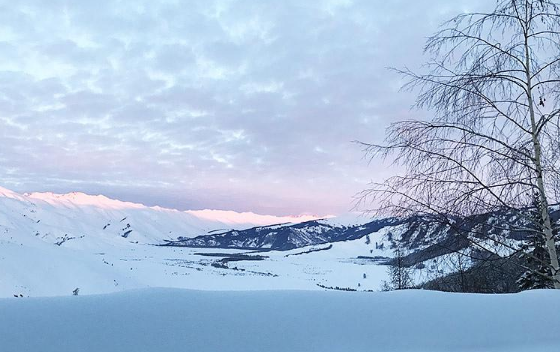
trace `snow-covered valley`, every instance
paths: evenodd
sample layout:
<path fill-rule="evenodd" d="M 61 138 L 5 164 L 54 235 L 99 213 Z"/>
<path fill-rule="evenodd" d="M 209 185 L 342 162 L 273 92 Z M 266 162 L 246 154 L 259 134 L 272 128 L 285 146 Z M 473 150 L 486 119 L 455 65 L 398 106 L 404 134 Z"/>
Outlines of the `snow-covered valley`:
<path fill-rule="evenodd" d="M 386 277 L 386 267 L 377 265 L 367 260 L 355 260 L 356 253 L 366 252 L 367 245 L 360 243 L 336 243 L 330 251 L 319 251 L 297 256 L 306 248 L 287 252 L 267 252 L 249 255 L 263 260 L 243 260 L 221 264 L 221 260 L 235 254 L 247 252 L 236 250 L 220 250 L 162 247 L 150 245 L 106 246 L 95 249 L 77 249 L 60 247 L 45 243 L 38 243 L 34 246 L 3 242 L 0 246 L 0 261 L 2 269 L 0 276 L 0 297 L 10 297 L 14 294 L 26 296 L 47 296 L 70 295 L 75 288 L 80 288 L 80 294 L 106 293 L 146 287 L 168 287 L 215 290 L 319 289 L 318 285 L 348 287 L 375 290 L 380 289 L 380 282 Z"/>
<path fill-rule="evenodd" d="M 42 194 L 21 195 L 2 188 L 0 195 L 0 297 L 22 296 L 27 297 L 70 295 L 78 287 L 81 295 L 105 293 L 153 287 L 165 287 L 210 290 L 262 290 L 277 289 L 318 290 L 322 287 L 338 287 L 365 290 L 379 290 L 381 281 L 386 278 L 386 267 L 378 265 L 376 261 L 357 257 L 390 256 L 391 250 L 375 248 L 383 239 L 383 231 L 370 236 L 349 241 L 303 247 L 285 251 L 256 251 L 209 248 L 191 248 L 160 246 L 165 240 L 202 235 L 217 230 L 239 229 L 279 223 L 311 220 L 315 218 L 283 218 L 226 212 L 204 212 L 202 216 L 195 212 L 184 212 L 117 201 L 101 196 L 90 196 L 77 193 L 66 195 Z M 331 220 L 345 223 L 368 220 L 353 218 Z"/>
<path fill-rule="evenodd" d="M 336 217 L 279 217 L 227 211 L 182 211 L 148 206 L 78 193 L 61 195 L 49 193 L 18 194 L 6 189 L 0 190 L 0 297 L 22 296 L 27 297 L 69 295 L 78 287 L 81 294 L 96 294 L 155 287 L 213 290 L 318 290 L 326 288 L 363 291 L 379 291 L 388 277 L 387 266 L 393 259 L 397 245 L 407 254 L 403 259 L 408 267 L 414 268 L 413 281 L 418 285 L 484 262 L 489 254 L 480 250 L 482 244 L 487 243 L 492 247 L 492 238 L 508 241 L 510 247 L 518 246 L 523 240 L 522 233 L 510 238 L 506 233 L 488 231 L 487 238 L 468 240 L 450 229 L 422 217 L 398 218 L 371 218 L 351 213 Z M 516 216 L 506 213 L 491 213 L 463 219 L 464 226 L 478 227 L 488 223 L 514 223 Z M 481 292 L 495 292 L 495 281 L 503 278 L 494 278 L 486 283 L 475 282 Z M 505 292 L 515 292 L 514 276 L 505 286 Z M 558 221 L 560 212 L 554 209 L 553 218 Z M 505 256 L 509 253 L 507 248 L 502 249 Z"/>
<path fill-rule="evenodd" d="M 27 297 L 68 295 L 78 287 L 82 294 L 96 294 L 154 287 L 182 288 L 208 290 L 258 290 L 279 289 L 316 290 L 331 288 L 365 291 L 379 291 L 388 277 L 386 264 L 391 263 L 396 245 L 406 252 L 405 265 L 414 268 L 414 283 L 420 284 L 475 265 L 474 257 L 484 264 L 486 253 L 480 251 L 480 246 L 494 236 L 507 241 L 513 247 L 521 243 L 522 237 L 508 238 L 507 234 L 488 232 L 488 238 L 470 242 L 447 227 L 435 224 L 422 217 L 374 219 L 351 213 L 336 217 L 279 217 L 227 211 L 182 211 L 148 206 L 78 193 L 61 195 L 50 193 L 19 194 L 2 188 L 0 194 L 0 297 L 22 296 Z M 495 213 L 464 220 L 465 226 L 479 226 L 498 221 L 505 223 L 517 221 L 510 214 Z M 556 209 L 552 215 L 556 220 L 560 214 Z M 495 292 L 493 287 L 487 287 L 485 292 Z"/>

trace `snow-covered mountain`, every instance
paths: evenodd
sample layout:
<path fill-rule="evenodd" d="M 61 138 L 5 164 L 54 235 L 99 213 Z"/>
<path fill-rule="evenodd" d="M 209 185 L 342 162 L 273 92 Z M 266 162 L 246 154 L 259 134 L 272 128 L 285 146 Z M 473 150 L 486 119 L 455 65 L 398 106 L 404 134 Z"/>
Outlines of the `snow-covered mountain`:
<path fill-rule="evenodd" d="M 477 248 L 486 241 L 499 240 L 500 242 L 509 241 L 513 245 L 527 237 L 528 231 L 514 231 L 508 229 L 508 224 L 512 225 L 521 220 L 514 213 L 496 212 L 456 220 L 454 227 L 427 216 L 414 216 L 407 218 L 378 218 L 356 217 L 342 221 L 338 217 L 314 220 L 293 224 L 262 226 L 239 230 L 217 231 L 197 237 L 180 237 L 176 240 L 166 240 L 166 245 L 171 246 L 199 248 L 230 248 L 250 250 L 289 250 L 308 246 L 355 240 L 373 235 L 382 235 L 383 240 L 377 244 L 386 243 L 390 249 L 399 246 L 407 253 L 407 262 L 411 265 L 471 246 L 471 242 L 477 242 Z M 551 213 L 554 220 L 560 217 L 560 211 L 555 210 Z"/>
<path fill-rule="evenodd" d="M 519 289 L 516 281 L 523 273 L 527 264 L 516 252 L 529 237 L 531 233 L 530 226 L 517 211 L 497 210 L 495 212 L 454 219 L 443 222 L 441 218 L 425 215 L 418 215 L 405 218 L 380 218 L 372 219 L 362 218 L 358 221 L 341 221 L 337 218 L 315 220 L 296 224 L 261 226 L 243 230 L 233 230 L 166 242 L 167 246 L 199 248 L 234 249 L 258 251 L 294 251 L 300 247 L 299 254 L 317 256 L 317 252 L 336 252 L 346 244 L 353 243 L 350 259 L 379 264 L 395 264 L 395 249 L 399 248 L 399 264 L 415 269 L 416 283 L 428 288 L 450 290 L 484 292 L 511 292 Z M 560 217 L 560 209 L 551 206 L 551 216 L 557 224 Z"/>
<path fill-rule="evenodd" d="M 20 194 L 0 187 L 0 236 L 7 237 L 17 236 L 19 241 L 26 241 L 26 237 L 31 235 L 50 243 L 79 248 L 101 242 L 119 243 L 126 242 L 156 244 L 179 237 L 191 237 L 205 234 L 209 231 L 239 229 L 281 223 L 294 223 L 316 219 L 312 216 L 290 217 L 282 217 L 225 211 L 208 210 L 194 211 L 182 211 L 157 207 L 149 207 L 144 205 L 111 199 L 101 195 L 94 196 L 76 192 L 67 194 L 41 193 Z"/>
<path fill-rule="evenodd" d="M 220 248 L 255 249 L 289 250 L 308 246 L 359 239 L 388 227 L 395 228 L 403 222 L 393 218 L 374 220 L 361 219 L 364 223 L 357 220 L 353 223 L 341 224 L 335 219 L 329 219 L 313 220 L 296 224 L 286 224 L 267 226 L 262 226 L 241 230 L 233 230 L 189 238 L 181 237 L 174 241 L 167 241 L 166 246 L 178 246 L 207 248 L 211 247 Z"/>

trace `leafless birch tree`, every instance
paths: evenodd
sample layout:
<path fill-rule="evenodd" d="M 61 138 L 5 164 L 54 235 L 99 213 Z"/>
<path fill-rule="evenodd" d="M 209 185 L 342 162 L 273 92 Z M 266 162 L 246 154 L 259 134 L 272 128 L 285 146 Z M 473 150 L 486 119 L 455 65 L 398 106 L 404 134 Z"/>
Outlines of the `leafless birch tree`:
<path fill-rule="evenodd" d="M 430 111 L 433 116 L 427 120 L 410 120 L 393 123 L 388 129 L 385 145 L 364 144 L 369 155 L 390 158 L 405 171 L 381 183 L 372 185 L 363 195 L 372 197 L 377 211 L 400 215 L 413 214 L 428 214 L 445 218 L 451 225 L 457 218 L 502 210 L 516 213 L 523 218 L 538 194 L 541 218 L 536 224 L 527 216 L 523 226 L 527 230 L 533 229 L 544 237 L 555 288 L 560 289 L 560 270 L 549 206 L 560 202 L 560 10 L 556 2 L 545 0 L 499 0 L 493 12 L 461 14 L 444 24 L 441 30 L 428 39 L 424 52 L 431 57 L 425 72 L 421 74 L 406 70 L 398 70 L 410 79 L 405 88 L 419 91 L 416 107 Z"/>

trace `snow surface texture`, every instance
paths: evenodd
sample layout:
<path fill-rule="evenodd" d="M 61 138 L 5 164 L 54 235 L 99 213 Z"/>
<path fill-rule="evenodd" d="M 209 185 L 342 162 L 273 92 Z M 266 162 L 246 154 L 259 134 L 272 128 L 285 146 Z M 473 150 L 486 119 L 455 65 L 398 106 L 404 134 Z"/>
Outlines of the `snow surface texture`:
<path fill-rule="evenodd" d="M 0 347 L 3 352 L 129 351 L 140 352 L 158 351 L 235 352 L 331 352 L 429 352 L 452 351 L 491 352 L 560 352 L 560 315 L 549 312 L 560 312 L 560 291 L 535 291 L 512 295 L 477 295 L 414 291 L 371 293 L 307 291 L 209 292 L 166 289 L 150 289 L 109 295 L 47 298 L 0 299 Z"/>
<path fill-rule="evenodd" d="M 80 287 L 80 294 L 97 294 L 152 287 L 163 287 L 218 290 L 320 289 L 318 285 L 378 290 L 382 280 L 386 279 L 386 268 L 366 260 L 356 260 L 357 256 L 391 255 L 391 250 L 379 251 L 374 248 L 375 241 L 382 241 L 382 232 L 372 236 L 370 244 L 364 239 L 334 244 L 328 251 L 316 251 L 329 245 L 313 246 L 285 252 L 272 251 L 260 253 L 265 259 L 222 262 L 229 256 L 246 252 L 233 250 L 160 247 L 153 245 L 178 236 L 195 236 L 218 229 L 240 228 L 273 223 L 296 222 L 305 218 L 283 218 L 204 210 L 198 218 L 195 212 L 185 212 L 118 201 L 101 196 L 90 196 L 80 193 L 61 195 L 46 193 L 22 195 L 0 187 L 0 297 L 24 296 L 28 297 L 68 295 L 76 288 Z M 200 256 L 217 252 L 222 256 Z"/>

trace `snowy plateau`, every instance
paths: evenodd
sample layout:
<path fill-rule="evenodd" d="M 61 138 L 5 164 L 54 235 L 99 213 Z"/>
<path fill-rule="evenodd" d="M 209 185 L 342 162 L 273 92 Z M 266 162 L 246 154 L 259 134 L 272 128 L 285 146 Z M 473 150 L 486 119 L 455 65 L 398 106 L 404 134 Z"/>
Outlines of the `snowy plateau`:
<path fill-rule="evenodd" d="M 560 351 L 560 293 L 553 291 L 536 291 L 507 295 L 454 294 L 416 290 L 401 292 L 376 292 L 387 277 L 387 264 L 393 254 L 391 248 L 396 242 L 405 243 L 416 264 L 426 264 L 449 253 L 428 251 L 436 236 L 439 241 L 448 241 L 445 230 L 430 227 L 417 219 L 410 226 L 396 219 L 373 219 L 354 214 L 336 217 L 279 217 L 219 211 L 181 211 L 147 206 L 78 193 L 61 195 L 50 193 L 20 194 L 0 187 L 0 352 L 51 351 L 233 351 L 291 351 L 351 352 L 366 351 Z M 420 282 L 429 278 L 428 270 L 416 270 L 415 281 Z M 366 292 L 345 292 L 326 289 L 335 287 Z M 78 287 L 79 296 L 72 295 Z"/>

